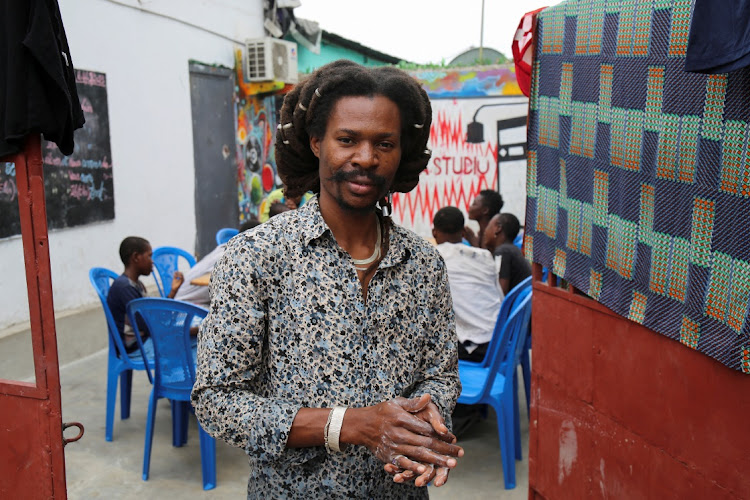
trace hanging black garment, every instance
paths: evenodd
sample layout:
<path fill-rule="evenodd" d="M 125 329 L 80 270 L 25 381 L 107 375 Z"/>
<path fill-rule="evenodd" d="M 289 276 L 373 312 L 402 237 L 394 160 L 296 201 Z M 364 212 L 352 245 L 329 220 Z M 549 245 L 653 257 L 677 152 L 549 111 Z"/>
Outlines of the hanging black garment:
<path fill-rule="evenodd" d="M 43 133 L 46 140 L 55 142 L 64 156 L 73 153 L 73 131 L 83 126 L 84 120 L 75 85 L 75 74 L 57 0 L 19 0 L 0 2 L 0 157 L 18 152 L 22 148 L 23 138 L 30 133 Z"/>
<path fill-rule="evenodd" d="M 691 22 L 685 61 L 685 71 L 711 74 L 726 73 L 750 65 L 750 0 L 696 0 Z"/>

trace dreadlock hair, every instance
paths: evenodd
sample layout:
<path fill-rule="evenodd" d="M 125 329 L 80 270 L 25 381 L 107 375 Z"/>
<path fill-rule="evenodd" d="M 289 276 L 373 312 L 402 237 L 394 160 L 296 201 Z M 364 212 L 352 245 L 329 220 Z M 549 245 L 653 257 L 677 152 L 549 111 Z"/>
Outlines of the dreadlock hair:
<path fill-rule="evenodd" d="M 306 79 L 298 84 L 285 96 L 276 135 L 276 160 L 278 173 L 285 186 L 285 196 L 290 197 L 300 196 L 307 191 L 320 192 L 319 161 L 310 148 L 310 137 L 324 137 L 329 118 L 335 105 L 341 97 L 383 96 L 394 102 L 399 107 L 401 118 L 401 161 L 389 191 L 409 192 L 418 184 L 420 174 L 427 166 L 432 153 L 426 147 L 429 136 L 432 114 L 429 98 L 417 81 L 405 72 L 393 67 L 382 67 L 368 68 L 347 60 L 339 60 L 321 67 Z"/>

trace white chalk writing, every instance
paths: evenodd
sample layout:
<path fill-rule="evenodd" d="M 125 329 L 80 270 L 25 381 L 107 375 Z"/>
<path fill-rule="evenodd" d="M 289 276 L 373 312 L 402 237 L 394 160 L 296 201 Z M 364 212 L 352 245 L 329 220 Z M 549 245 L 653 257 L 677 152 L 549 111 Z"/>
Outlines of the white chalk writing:
<path fill-rule="evenodd" d="M 87 185 L 78 183 L 71 183 L 70 188 L 70 196 L 78 200 L 82 198 L 89 199 L 89 188 Z"/>

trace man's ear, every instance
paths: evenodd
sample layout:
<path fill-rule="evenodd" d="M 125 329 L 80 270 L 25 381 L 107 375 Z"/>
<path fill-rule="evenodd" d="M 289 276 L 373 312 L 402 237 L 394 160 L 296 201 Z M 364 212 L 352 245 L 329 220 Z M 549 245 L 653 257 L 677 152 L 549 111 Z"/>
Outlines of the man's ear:
<path fill-rule="evenodd" d="M 130 256 L 128 260 L 128 266 L 133 265 L 137 260 L 139 255 L 138 252 L 133 252 Z"/>
<path fill-rule="evenodd" d="M 316 137 L 310 137 L 310 147 L 312 151 L 316 157 L 320 158 L 320 139 Z"/>
<path fill-rule="evenodd" d="M 432 230 L 432 236 L 437 239 L 437 231 L 434 227 Z"/>

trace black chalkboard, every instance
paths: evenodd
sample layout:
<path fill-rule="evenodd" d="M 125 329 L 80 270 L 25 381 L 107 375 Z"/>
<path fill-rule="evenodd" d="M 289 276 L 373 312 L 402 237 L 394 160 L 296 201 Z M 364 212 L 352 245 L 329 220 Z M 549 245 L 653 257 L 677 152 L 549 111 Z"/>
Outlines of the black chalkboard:
<path fill-rule="evenodd" d="M 86 122 L 84 127 L 74 132 L 75 145 L 74 154 L 64 157 L 54 143 L 42 141 L 42 156 L 44 164 L 44 176 L 48 225 L 50 230 L 81 225 L 104 220 L 114 219 L 113 169 L 111 155 L 106 80 L 106 74 L 76 69 L 76 86 Z M 2 163 L 0 167 L 0 238 L 20 234 L 20 229 L 14 165 Z"/>

